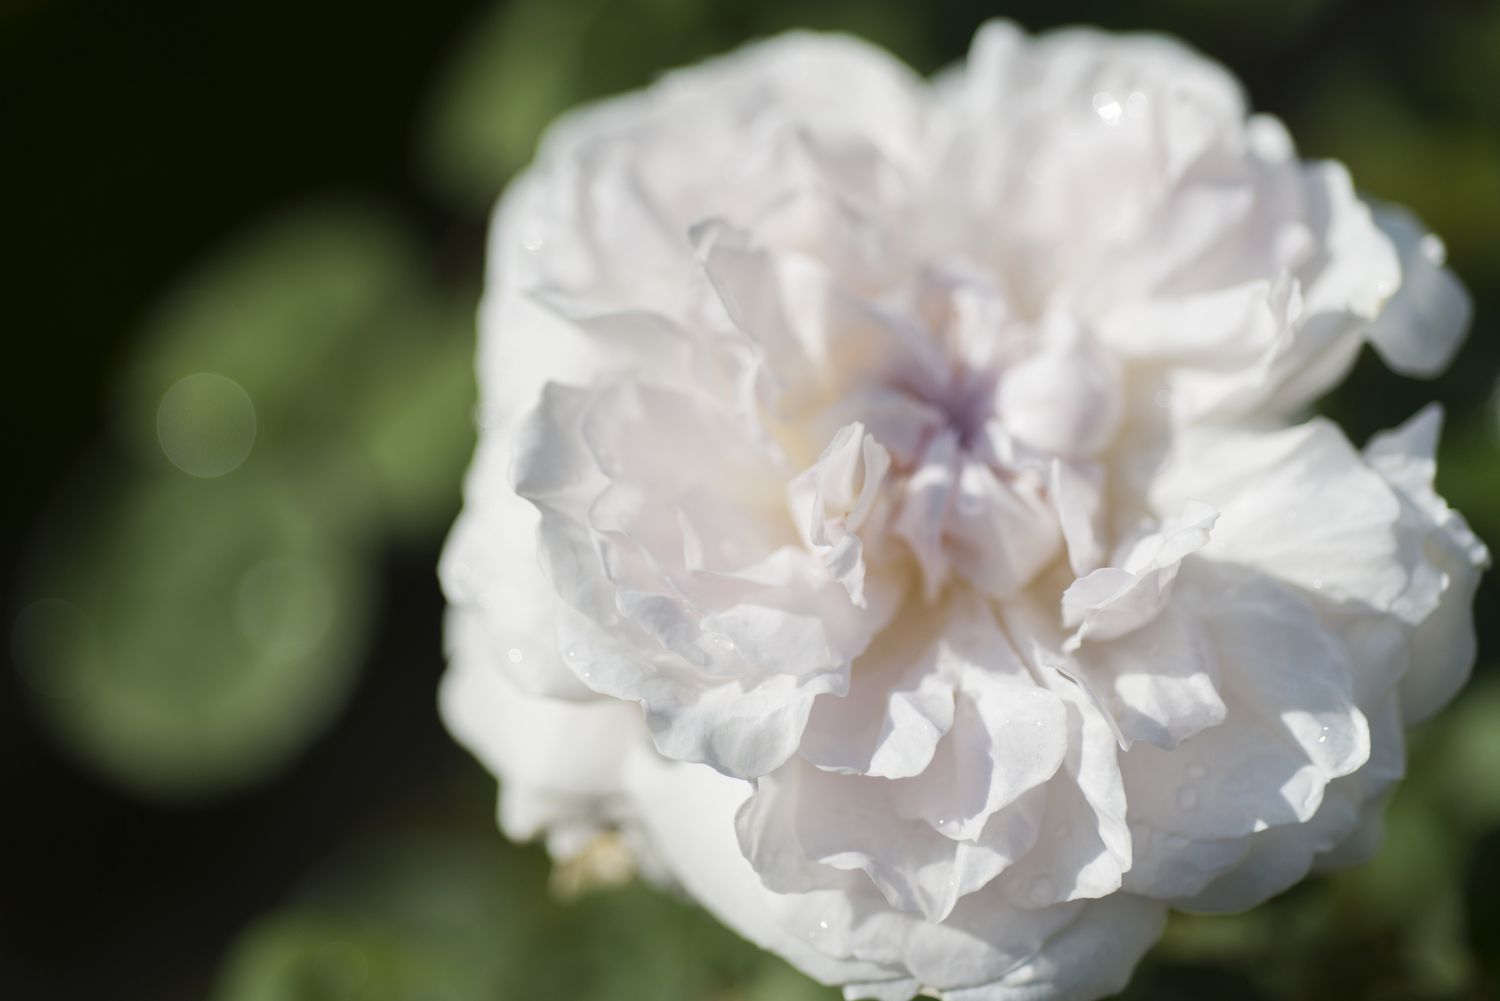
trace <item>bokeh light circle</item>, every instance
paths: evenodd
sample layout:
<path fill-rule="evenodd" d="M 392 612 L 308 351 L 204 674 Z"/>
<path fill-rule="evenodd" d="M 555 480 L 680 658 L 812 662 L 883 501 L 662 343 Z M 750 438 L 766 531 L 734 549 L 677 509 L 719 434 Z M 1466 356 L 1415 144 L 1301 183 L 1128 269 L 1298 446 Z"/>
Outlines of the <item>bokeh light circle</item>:
<path fill-rule="evenodd" d="M 238 468 L 249 455 L 256 437 L 256 411 L 251 398 L 237 382 L 218 373 L 201 372 L 181 378 L 163 394 L 157 413 L 157 435 L 160 446 L 167 459 L 180 470 L 196 477 L 207 478 L 222 476 Z"/>

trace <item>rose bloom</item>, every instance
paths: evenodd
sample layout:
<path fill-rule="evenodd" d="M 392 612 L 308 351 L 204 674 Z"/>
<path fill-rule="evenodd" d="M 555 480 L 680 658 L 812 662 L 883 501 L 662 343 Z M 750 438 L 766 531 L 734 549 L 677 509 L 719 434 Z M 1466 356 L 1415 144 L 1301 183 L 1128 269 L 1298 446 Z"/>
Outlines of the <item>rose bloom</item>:
<path fill-rule="evenodd" d="M 1403 730 L 1450 700 L 1474 659 L 1471 601 L 1486 550 L 1432 489 L 1439 412 L 1431 407 L 1357 450 L 1333 423 L 1306 414 L 1369 343 L 1396 372 L 1430 376 L 1448 364 L 1470 313 L 1438 242 L 1408 214 L 1361 201 L 1341 165 L 1301 162 L 1279 121 L 1252 114 L 1226 71 L 1167 38 L 1072 30 L 1032 38 L 998 22 L 981 29 L 966 62 L 928 83 L 881 51 L 845 37 L 789 34 L 668 76 L 645 91 L 577 110 L 554 126 L 495 214 L 479 351 L 482 433 L 440 573 L 451 606 L 441 707 L 451 731 L 501 778 L 500 825 L 514 839 L 544 836 L 555 859 L 586 859 L 602 840 L 629 847 L 641 872 L 691 894 L 725 923 L 851 998 L 1090 999 L 1118 990 L 1161 929 L 1167 907 L 1236 911 L 1375 850 L 1382 804 L 1403 769 Z"/>

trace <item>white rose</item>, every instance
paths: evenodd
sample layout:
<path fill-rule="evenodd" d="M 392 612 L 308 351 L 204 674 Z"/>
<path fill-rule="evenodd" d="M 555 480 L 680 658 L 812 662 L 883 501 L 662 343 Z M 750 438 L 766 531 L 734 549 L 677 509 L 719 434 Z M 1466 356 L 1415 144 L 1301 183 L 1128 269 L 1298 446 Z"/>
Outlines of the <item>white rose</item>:
<path fill-rule="evenodd" d="M 1470 598 L 1488 554 L 1432 490 L 1435 410 L 1357 452 L 1335 426 L 1300 414 L 1342 376 L 1367 340 L 1400 372 L 1437 372 L 1462 338 L 1469 308 L 1433 237 L 1395 210 L 1370 211 L 1337 164 L 1301 162 L 1278 121 L 1246 114 L 1239 88 L 1220 68 L 1167 39 L 1070 30 L 1033 39 L 998 23 L 981 30 L 967 64 L 927 84 L 883 53 L 847 38 L 789 35 L 669 76 L 646 91 L 577 111 L 554 127 L 495 215 L 480 350 L 483 432 L 441 574 L 453 610 L 443 710 L 452 731 L 503 779 L 501 825 L 571 858 L 603 832 L 620 831 L 650 873 L 678 882 L 730 926 L 855 998 L 907 999 L 922 989 L 954 1001 L 1097 997 L 1118 988 L 1159 931 L 1167 905 L 1241 909 L 1285 888 L 1317 864 L 1342 864 L 1371 849 L 1381 799 L 1402 770 L 1402 727 L 1451 698 L 1473 659 Z"/>

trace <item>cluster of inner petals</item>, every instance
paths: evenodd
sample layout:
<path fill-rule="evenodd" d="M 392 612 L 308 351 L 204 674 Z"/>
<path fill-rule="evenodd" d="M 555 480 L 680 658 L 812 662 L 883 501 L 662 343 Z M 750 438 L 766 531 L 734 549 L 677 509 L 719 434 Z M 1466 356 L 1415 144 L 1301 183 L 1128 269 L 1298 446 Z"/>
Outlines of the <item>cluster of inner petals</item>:
<path fill-rule="evenodd" d="M 960 278 L 931 268 L 907 310 L 870 308 L 877 335 L 859 331 L 884 357 L 837 388 L 839 396 L 808 423 L 817 428 L 838 427 L 816 461 L 790 486 L 790 503 L 806 544 L 822 555 L 831 573 L 847 588 L 856 605 L 865 606 L 864 577 L 869 567 L 914 560 L 927 602 L 956 580 L 997 601 L 1015 596 L 1059 556 L 1066 527 L 1057 507 L 1071 497 L 1084 522 L 1097 504 L 1097 472 L 1092 458 L 1107 444 L 1116 422 L 1115 388 L 1101 372 L 1085 335 L 1064 316 L 1029 321 L 1015 315 L 991 286 L 967 274 Z M 1080 530 L 1070 540 L 1079 570 L 1092 569 L 1091 532 Z"/>

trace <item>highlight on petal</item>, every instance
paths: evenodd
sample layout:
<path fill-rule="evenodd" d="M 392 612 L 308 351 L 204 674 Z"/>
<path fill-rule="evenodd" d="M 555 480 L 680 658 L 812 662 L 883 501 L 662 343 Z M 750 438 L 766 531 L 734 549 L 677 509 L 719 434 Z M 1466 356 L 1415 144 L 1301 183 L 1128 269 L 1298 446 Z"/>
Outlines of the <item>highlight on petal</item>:
<path fill-rule="evenodd" d="M 1410 667 L 1400 686 L 1403 715 L 1409 725 L 1426 719 L 1449 701 L 1468 678 L 1476 655 L 1472 607 L 1480 575 L 1491 563 L 1490 553 L 1459 513 L 1450 508 L 1435 491 L 1436 448 L 1442 417 L 1439 407 L 1430 404 L 1396 429 L 1374 436 L 1363 452 L 1366 459 L 1402 498 L 1403 518 L 1422 539 L 1422 547 L 1441 583 L 1436 606 L 1413 630 L 1410 637 Z"/>
<path fill-rule="evenodd" d="M 1396 372 L 1410 375 L 1433 377 L 1447 368 L 1467 332 L 1473 309 L 1465 289 L 1445 266 L 1447 252 L 1440 238 L 1426 230 L 1412 214 L 1397 206 L 1379 206 L 1374 211 L 1374 222 L 1395 247 L 1400 260 L 1400 284 L 1372 327 L 1370 338 L 1372 345 Z"/>
<path fill-rule="evenodd" d="M 1206 504 L 1191 501 L 1181 514 L 1163 523 L 1156 531 L 1144 535 L 1119 557 L 1120 566 L 1100 568 L 1070 585 L 1062 597 L 1063 624 L 1076 627 L 1076 632 L 1064 642 L 1064 651 L 1073 652 L 1087 640 L 1114 640 L 1147 624 L 1158 616 L 1170 598 L 1171 588 L 1183 559 L 1206 545 L 1218 513 Z"/>
<path fill-rule="evenodd" d="M 866 571 L 860 532 L 874 512 L 891 462 L 889 453 L 872 437 L 865 433 L 863 424 L 855 423 L 839 430 L 815 465 L 792 482 L 788 489 L 792 506 L 803 525 L 806 541 L 822 558 L 830 573 L 848 592 L 853 603 L 866 608 L 864 589 Z"/>

